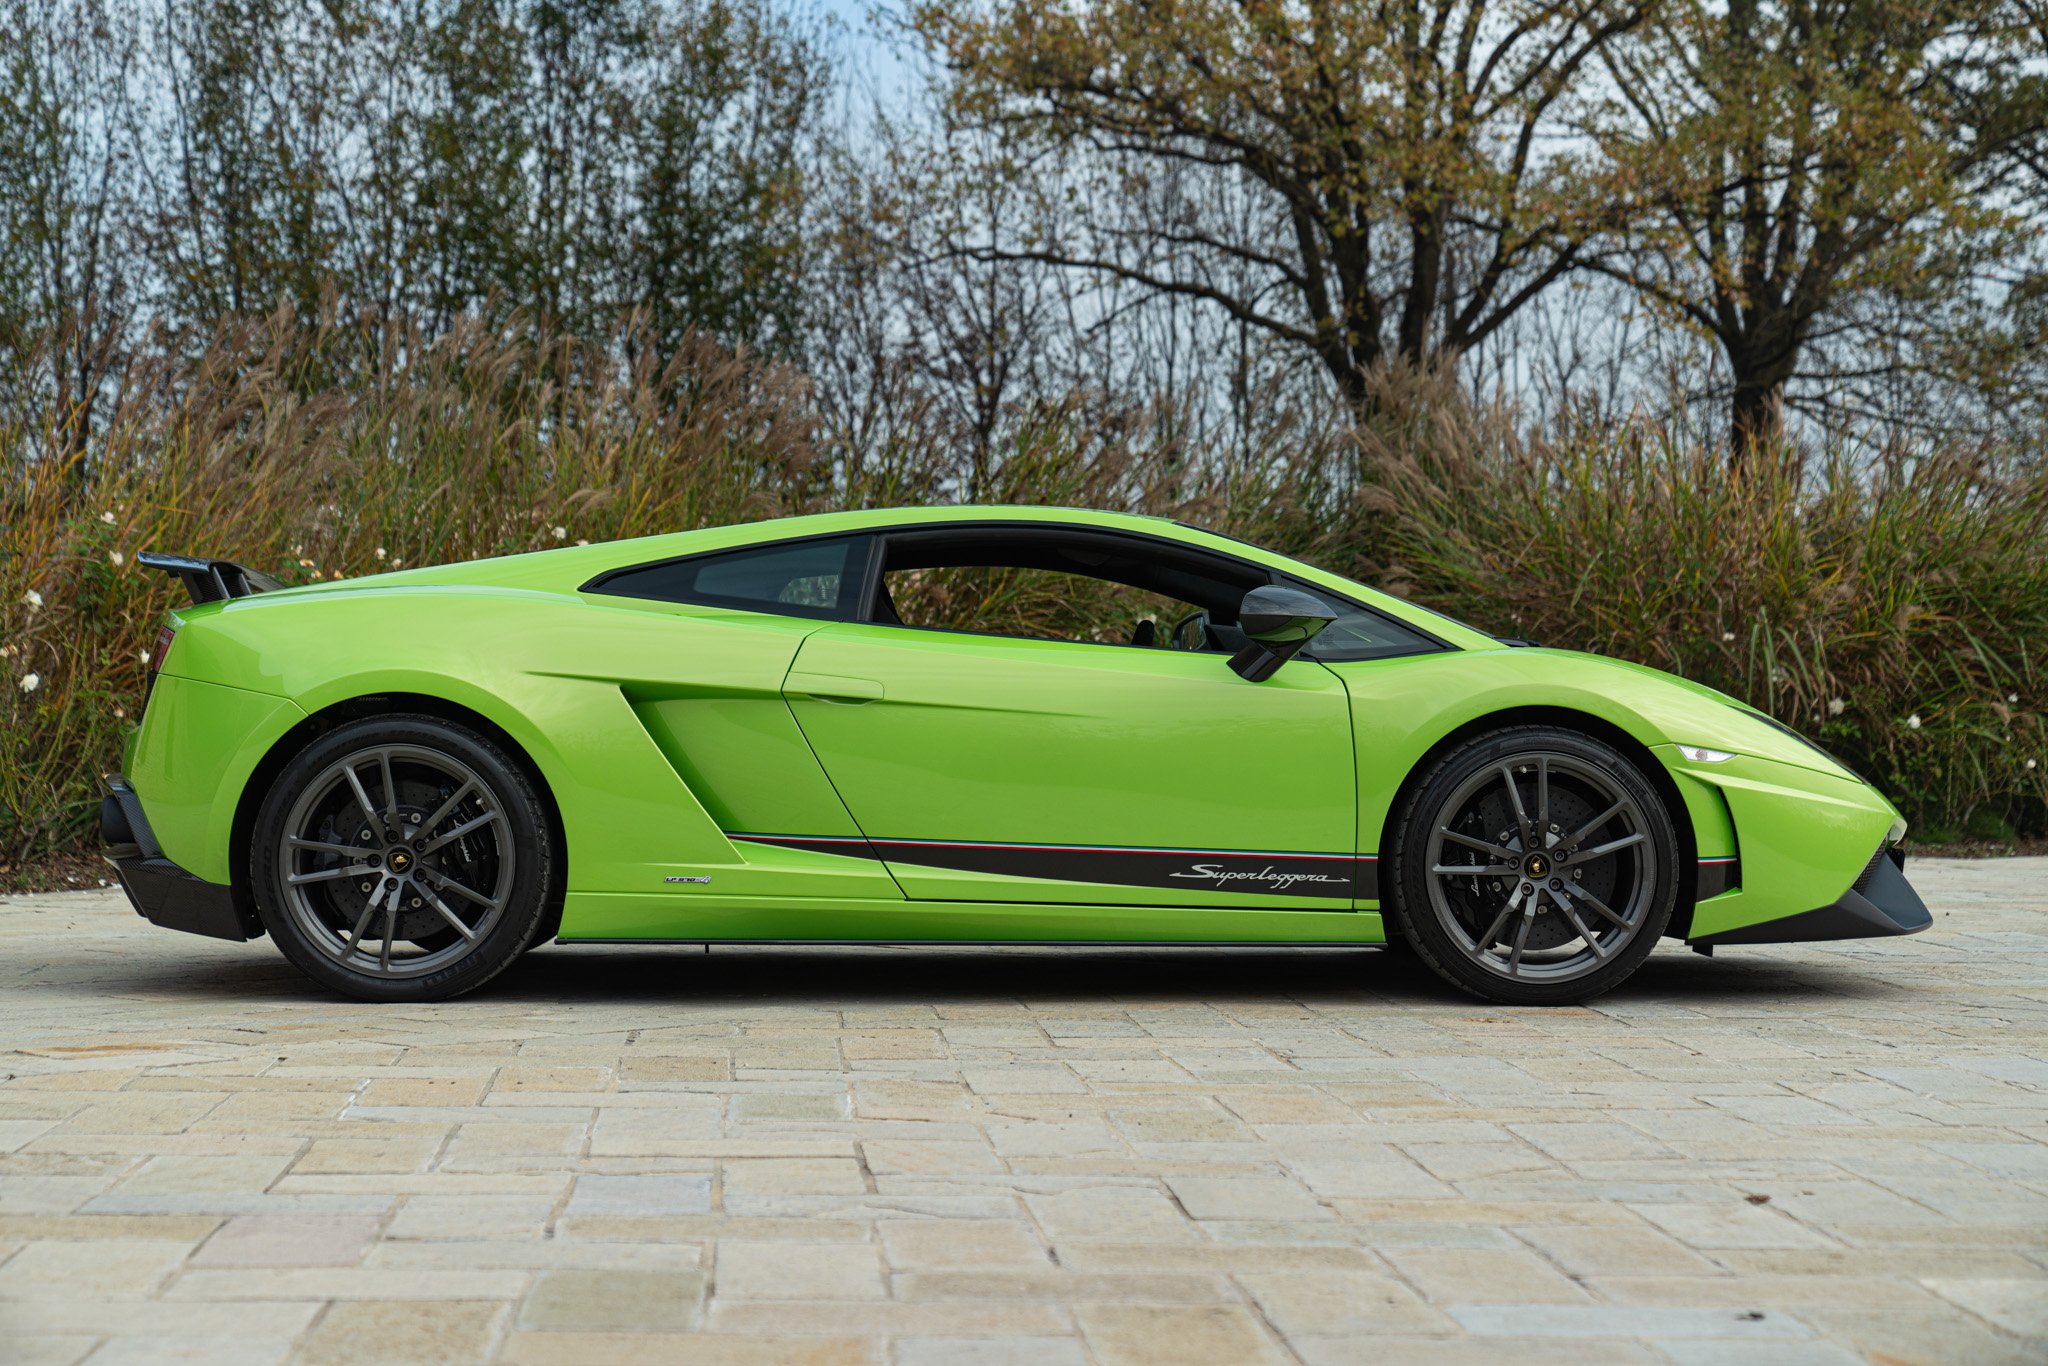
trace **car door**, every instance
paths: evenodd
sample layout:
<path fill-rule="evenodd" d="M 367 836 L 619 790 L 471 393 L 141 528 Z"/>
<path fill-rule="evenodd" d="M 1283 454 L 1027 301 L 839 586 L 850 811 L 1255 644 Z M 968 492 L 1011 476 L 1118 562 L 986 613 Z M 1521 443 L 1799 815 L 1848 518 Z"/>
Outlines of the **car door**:
<path fill-rule="evenodd" d="M 1341 681 L 1319 663 L 1297 660 L 1259 684 L 1233 674 L 1225 655 L 852 622 L 825 626 L 803 640 L 784 688 L 791 711 L 868 843 L 913 900 L 1349 910 L 1359 887 L 1355 813 L 1355 770 L 1348 699 Z"/>

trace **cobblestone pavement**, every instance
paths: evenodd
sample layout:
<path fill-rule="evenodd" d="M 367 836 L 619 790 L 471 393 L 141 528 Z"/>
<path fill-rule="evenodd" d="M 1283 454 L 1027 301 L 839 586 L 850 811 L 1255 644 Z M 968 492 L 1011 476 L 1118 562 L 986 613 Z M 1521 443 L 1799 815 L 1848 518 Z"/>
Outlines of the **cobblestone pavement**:
<path fill-rule="evenodd" d="M 1801 1366 L 1848 1361 L 2039 1362 L 2048 1350 L 2048 859 L 1915 865 L 1938 921 L 1918 939 L 1692 956 L 1673 946 L 1595 1008 L 1544 1012 L 1483 1007 L 1440 991 L 1394 957 L 1347 952 L 546 949 L 470 1001 L 420 1009 L 339 1004 L 302 982 L 265 943 L 230 946 L 148 928 L 107 892 L 0 901 L 0 1358 L 10 1362 L 867 1362 L 1656 1361 Z"/>

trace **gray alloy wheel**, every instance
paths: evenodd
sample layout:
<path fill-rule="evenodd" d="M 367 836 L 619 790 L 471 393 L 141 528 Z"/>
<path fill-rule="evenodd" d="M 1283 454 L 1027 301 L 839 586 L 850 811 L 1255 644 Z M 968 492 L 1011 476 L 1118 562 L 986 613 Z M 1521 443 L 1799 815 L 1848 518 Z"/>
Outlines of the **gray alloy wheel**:
<path fill-rule="evenodd" d="M 279 851 L 285 907 L 307 939 L 352 972 L 383 978 L 424 977 L 469 955 L 504 913 L 518 862 L 499 795 L 467 765 L 443 752 L 412 745 L 376 745 L 352 751 L 335 760 L 303 788 L 285 821 Z"/>
<path fill-rule="evenodd" d="M 1579 1001 L 1615 985 L 1645 958 L 1668 922 L 1674 900 L 1675 840 L 1668 813 L 1654 790 L 1629 761 L 1605 744 L 1568 731 L 1520 727 L 1481 738 L 1445 757 L 1410 799 L 1396 857 L 1393 919 L 1412 947 L 1441 974 L 1479 995 L 1508 1003 L 1547 1004 Z"/>
<path fill-rule="evenodd" d="M 494 742 L 473 730 L 432 717 L 402 716 L 353 722 L 313 742 L 279 777 L 261 813 L 252 843 L 251 873 L 259 911 L 280 947 L 302 970 L 348 994 L 370 1000 L 435 1000 L 472 990 L 518 957 L 537 934 L 553 856 L 551 832 L 528 778 Z"/>

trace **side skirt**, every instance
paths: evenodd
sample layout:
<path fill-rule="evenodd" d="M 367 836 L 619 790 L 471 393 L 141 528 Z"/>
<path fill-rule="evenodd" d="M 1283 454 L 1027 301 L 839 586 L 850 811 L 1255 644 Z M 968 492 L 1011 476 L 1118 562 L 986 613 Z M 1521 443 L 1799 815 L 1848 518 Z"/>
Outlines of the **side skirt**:
<path fill-rule="evenodd" d="M 916 940 L 898 939 L 711 939 L 689 937 L 664 939 L 554 939 L 556 945 L 664 946 L 791 947 L 895 947 L 928 949 L 954 947 L 980 948 L 993 947 L 1137 949 L 1269 949 L 1274 950 L 1319 949 L 1383 950 L 1386 943 L 1336 940 L 1317 941 L 1195 940 L 979 939 Z"/>
<path fill-rule="evenodd" d="M 1067 903 L 880 901 L 784 897 L 724 897 L 695 893 L 571 893 L 567 897 L 559 941 L 666 942 L 1008 943 L 1377 944 L 1386 939 L 1382 919 L 1377 911 L 1299 909 L 1289 905 L 1199 908 Z"/>

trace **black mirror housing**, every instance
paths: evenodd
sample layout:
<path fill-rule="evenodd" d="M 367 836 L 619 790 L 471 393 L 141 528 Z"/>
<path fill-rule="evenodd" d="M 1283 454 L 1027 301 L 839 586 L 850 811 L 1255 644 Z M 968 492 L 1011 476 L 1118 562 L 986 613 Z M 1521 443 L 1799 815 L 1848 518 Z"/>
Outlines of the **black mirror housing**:
<path fill-rule="evenodd" d="M 1238 625 L 1247 638 L 1248 644 L 1230 658 L 1230 667 L 1246 680 L 1259 683 L 1269 678 L 1337 616 L 1325 602 L 1304 590 L 1269 584 L 1249 591 L 1241 602 Z"/>

